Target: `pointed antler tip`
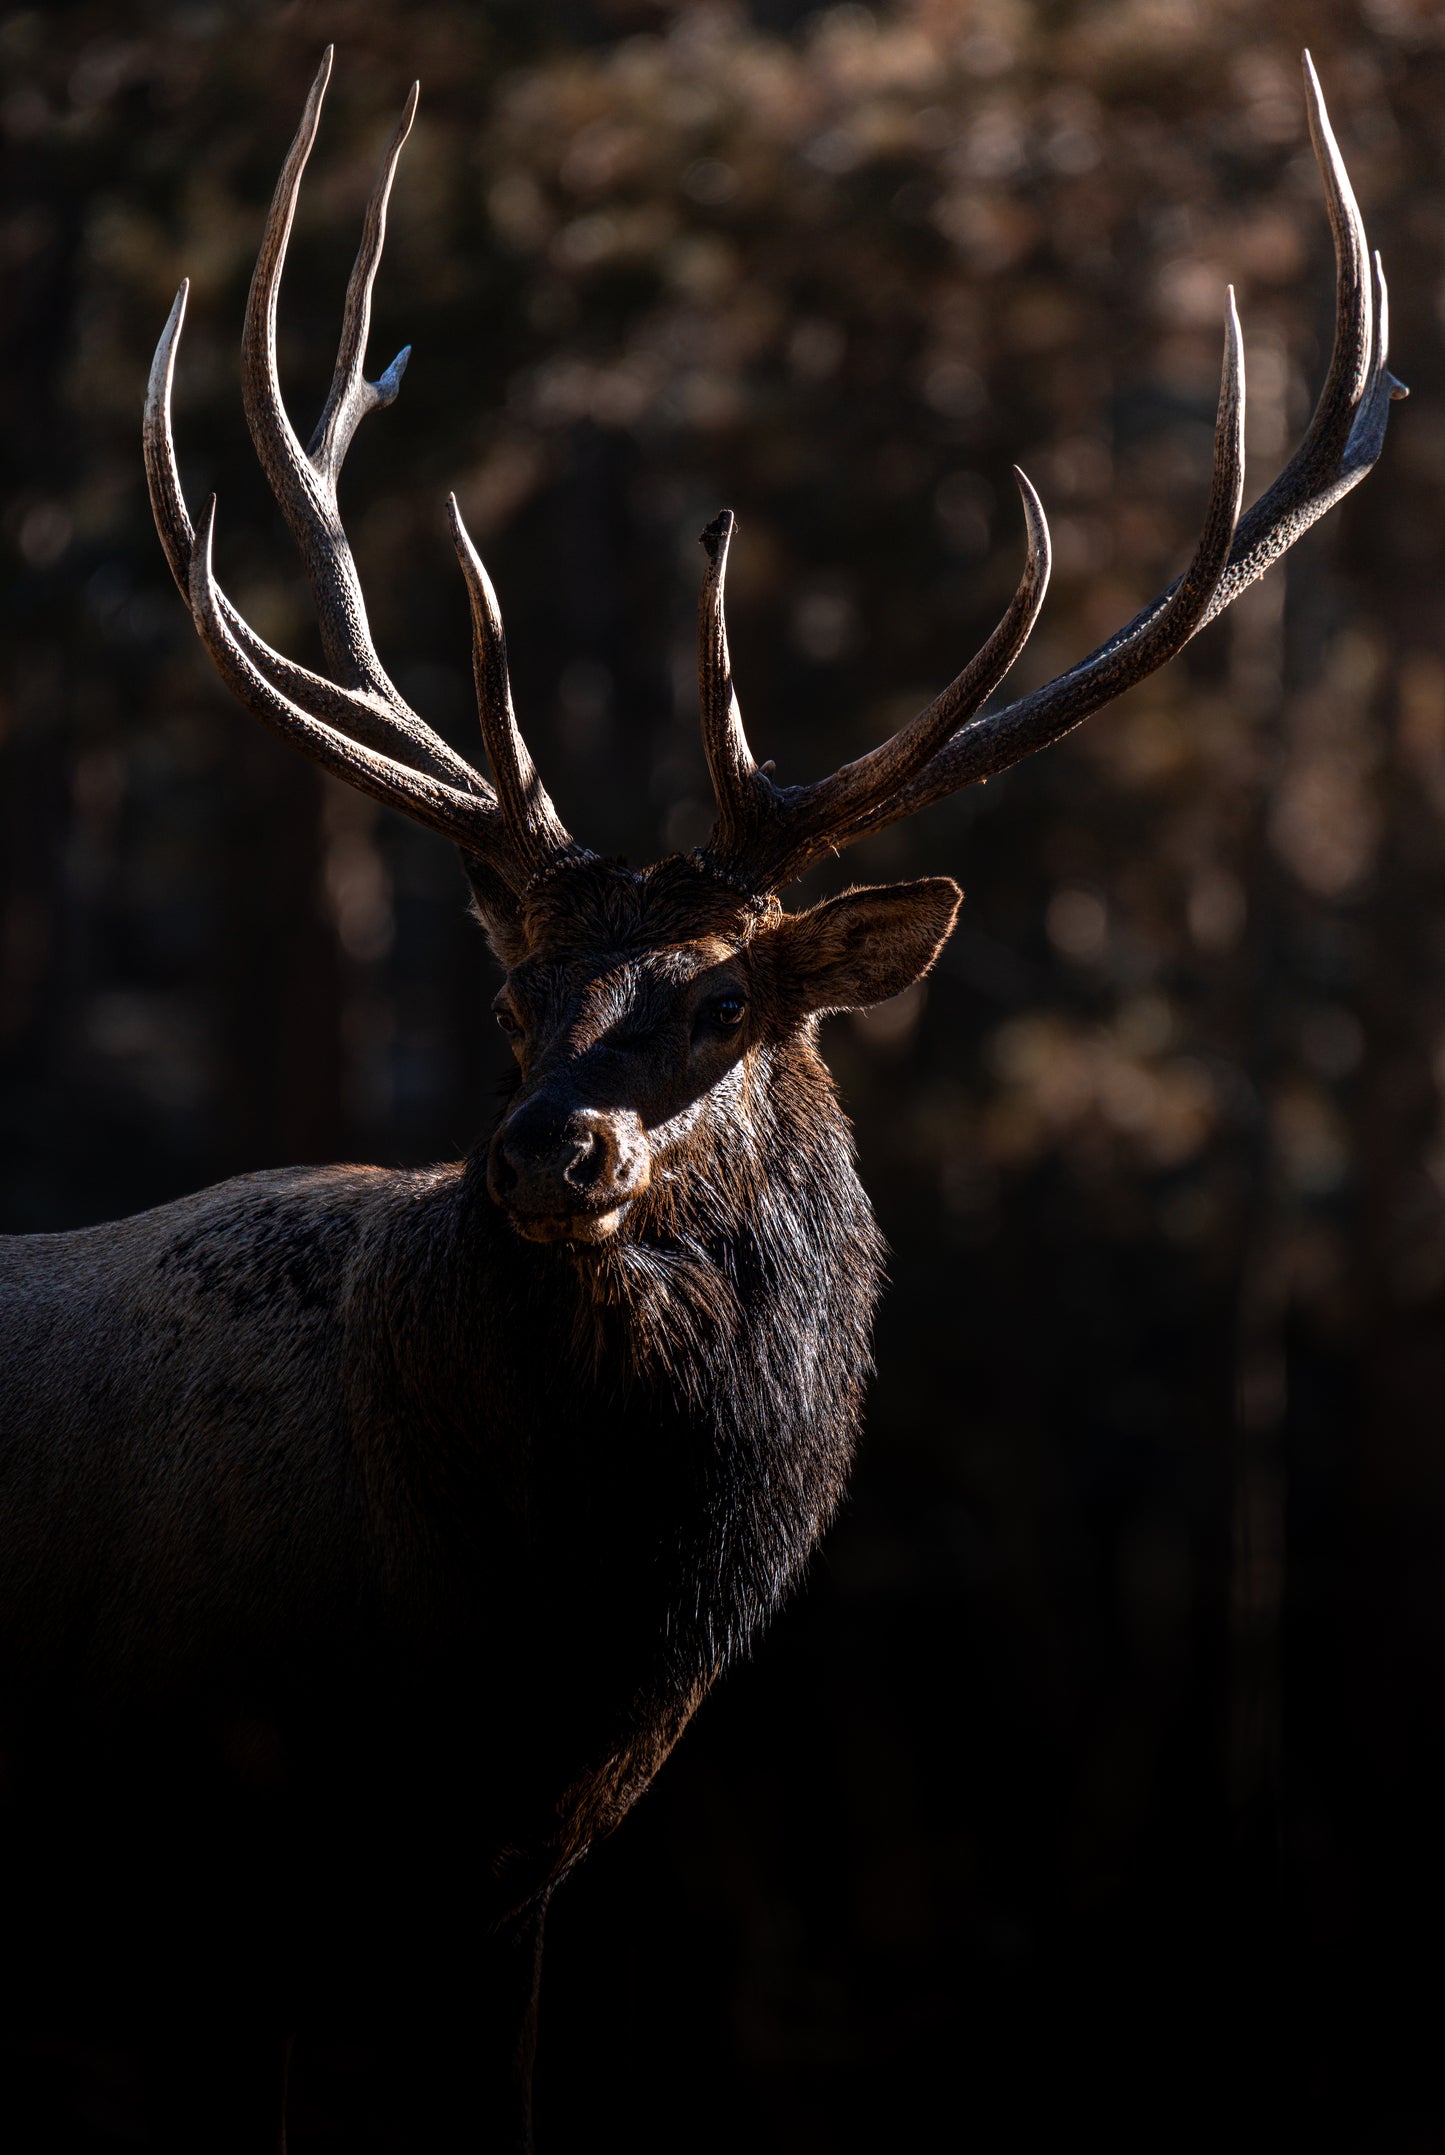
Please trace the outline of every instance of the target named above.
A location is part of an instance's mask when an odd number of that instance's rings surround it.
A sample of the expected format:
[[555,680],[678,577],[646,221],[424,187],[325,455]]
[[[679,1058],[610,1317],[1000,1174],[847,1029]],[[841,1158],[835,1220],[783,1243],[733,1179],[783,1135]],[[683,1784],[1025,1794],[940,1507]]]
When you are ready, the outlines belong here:
[[704,530],[700,536],[700,542],[706,550],[710,562],[716,564],[720,553],[725,552],[736,528],[736,517],[730,509],[723,509]]
[[455,549],[470,587],[479,581],[484,591],[490,595],[490,579],[465,523],[456,494],[452,491],[447,498],[448,517]]
[[398,395],[411,353],[412,347],[408,345],[400,350],[390,364],[372,385],[382,405],[390,404]]
[[214,490],[209,496],[195,525],[192,552],[193,567],[198,562],[203,562],[209,570],[218,497]]
[[1031,514],[1042,520],[1044,515],[1041,499],[1029,476],[1024,472],[1021,466],[1014,464],[1011,469],[1027,514]]
[[[1047,585],[1051,567],[1051,540],[1046,513],[1041,499],[1029,478],[1016,464],[1013,470],[1020,497],[1026,527],[1028,563],[1026,568],[1023,588],[1031,584],[1037,585],[1039,604]],[[1029,633],[1030,623],[1024,630],[1024,638]]]
[[1302,64],[1308,112],[1310,116],[1312,127],[1318,126],[1328,133],[1330,129],[1328,110],[1319,76],[1308,48],[1302,53]]
[[307,96],[302,123],[302,129],[314,129],[319,123],[319,117],[332,70],[334,51],[334,45],[328,45],[324,50]]
[[187,309],[190,281],[188,277],[182,279],[177,289],[161,339],[158,349],[158,356],[174,345],[179,336]]

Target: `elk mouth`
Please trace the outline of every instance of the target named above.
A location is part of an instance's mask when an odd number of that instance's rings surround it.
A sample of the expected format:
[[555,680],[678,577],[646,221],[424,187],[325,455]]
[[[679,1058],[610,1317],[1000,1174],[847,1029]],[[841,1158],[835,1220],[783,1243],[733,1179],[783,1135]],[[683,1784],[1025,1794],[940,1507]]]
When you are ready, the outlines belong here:
[[537,1244],[566,1243],[595,1246],[612,1239],[620,1227],[628,1205],[615,1205],[605,1210],[569,1213],[555,1212],[527,1212],[502,1204],[514,1232],[524,1239]]

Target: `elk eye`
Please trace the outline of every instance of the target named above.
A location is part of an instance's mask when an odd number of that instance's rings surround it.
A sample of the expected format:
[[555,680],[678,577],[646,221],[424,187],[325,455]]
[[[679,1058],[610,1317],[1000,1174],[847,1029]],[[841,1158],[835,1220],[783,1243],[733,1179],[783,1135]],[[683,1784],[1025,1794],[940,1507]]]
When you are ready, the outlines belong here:
[[724,1030],[734,1029],[741,1024],[746,1008],[745,1000],[741,996],[729,995],[718,999],[708,1007],[707,1015],[711,1021]]
[[510,1038],[514,1039],[520,1035],[522,1028],[510,1008],[500,1004],[493,1009],[498,1027]]

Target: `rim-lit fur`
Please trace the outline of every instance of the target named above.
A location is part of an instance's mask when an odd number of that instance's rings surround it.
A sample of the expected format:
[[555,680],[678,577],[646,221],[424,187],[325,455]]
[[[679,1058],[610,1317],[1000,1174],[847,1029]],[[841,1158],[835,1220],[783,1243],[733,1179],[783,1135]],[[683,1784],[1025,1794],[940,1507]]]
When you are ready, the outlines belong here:
[[[529,978],[537,1045],[496,1120],[502,1130],[530,1088],[596,1053],[608,1009],[628,1033],[619,1069],[652,1152],[649,1181],[604,1243],[527,1240],[487,1189],[491,1131],[464,1162],[419,1173],[331,1167],[257,1174],[107,1228],[0,1243],[0,1749],[14,1763],[10,1829],[49,1858],[10,1916],[35,1995],[115,1997],[127,1980],[117,1940],[164,1938],[172,1974],[252,1987],[271,2012],[355,2011],[436,1965],[435,1910],[463,1902],[484,1985],[522,1964],[549,1888],[642,1792],[714,1679],[777,1608],[841,1501],[864,1393],[882,1252],[833,1087],[813,1041],[818,1006],[889,992],[927,967],[952,922],[958,892],[944,881],[851,895],[799,916],[750,907],[680,860],[645,875],[582,861],[533,897],[511,979]],[[674,1014],[719,967],[745,987],[745,1023],[709,1052],[705,1085]]]

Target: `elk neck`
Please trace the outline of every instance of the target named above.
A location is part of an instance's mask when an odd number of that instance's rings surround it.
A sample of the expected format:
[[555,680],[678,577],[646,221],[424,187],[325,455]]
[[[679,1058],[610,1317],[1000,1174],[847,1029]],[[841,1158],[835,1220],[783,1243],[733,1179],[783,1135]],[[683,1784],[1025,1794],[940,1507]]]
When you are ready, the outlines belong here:
[[851,1132],[811,1040],[802,1036],[775,1050],[747,1117],[712,1118],[708,1146],[632,1233],[596,1248],[522,1242],[486,1192],[485,1141],[457,1168],[419,1182],[387,1212],[369,1261],[357,1271],[348,1331],[357,1344],[352,1379],[370,1401],[368,1479],[384,1479],[389,1505],[405,1485],[407,1514],[464,1567],[484,1552],[491,1571],[500,1554],[490,1525],[482,1552],[478,1521],[499,1521],[526,1574],[528,1602],[572,1626],[582,1613],[620,1648],[646,1639],[655,1681],[674,1695],[708,1678],[745,1645],[783,1597],[841,1501],[869,1371],[871,1324],[881,1277],[882,1242],[855,1172]]

